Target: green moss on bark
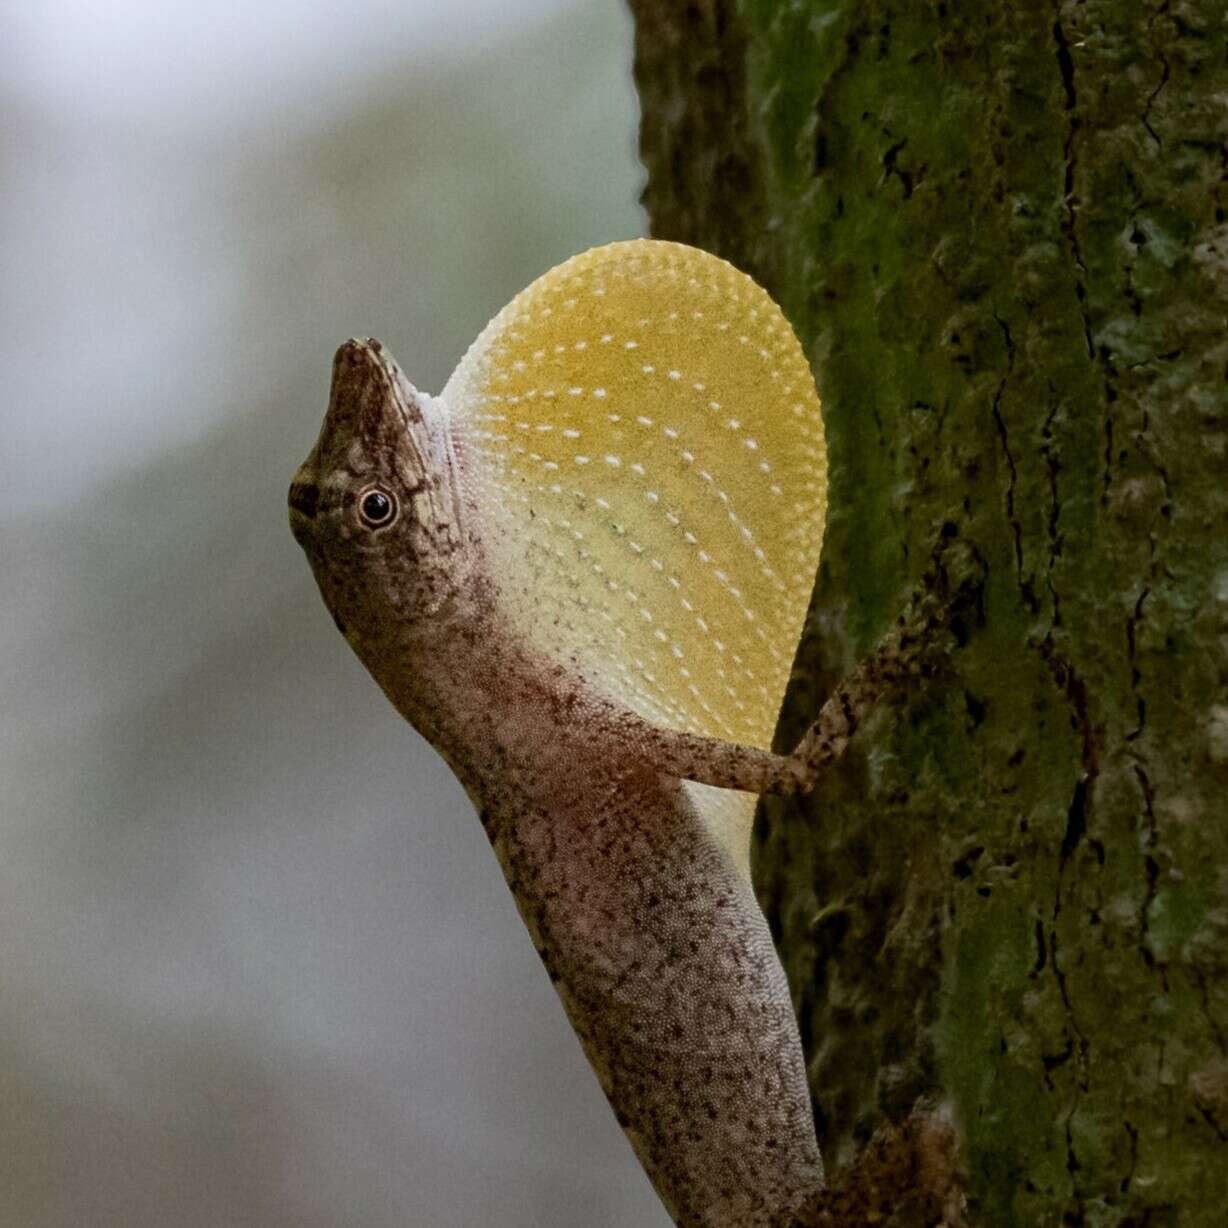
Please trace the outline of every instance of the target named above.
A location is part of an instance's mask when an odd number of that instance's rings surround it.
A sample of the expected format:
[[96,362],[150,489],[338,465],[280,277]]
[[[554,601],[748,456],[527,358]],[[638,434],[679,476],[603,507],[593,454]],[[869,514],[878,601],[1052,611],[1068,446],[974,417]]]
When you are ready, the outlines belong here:
[[874,646],[945,530],[973,543],[989,564],[984,624],[954,656],[949,677],[872,722],[805,815],[771,808],[761,829],[756,871],[798,998],[821,1131],[830,1161],[848,1163],[874,1130],[928,1095],[954,1107],[973,1222],[998,1225],[1219,1225],[1228,1201],[1228,111],[1228,34],[1218,2],[1007,4],[639,2],[637,65],[653,233],[707,246],[753,272],[783,303],[814,361],[829,434],[832,508],[814,605],[779,738],[787,744],[804,728],[826,686]]

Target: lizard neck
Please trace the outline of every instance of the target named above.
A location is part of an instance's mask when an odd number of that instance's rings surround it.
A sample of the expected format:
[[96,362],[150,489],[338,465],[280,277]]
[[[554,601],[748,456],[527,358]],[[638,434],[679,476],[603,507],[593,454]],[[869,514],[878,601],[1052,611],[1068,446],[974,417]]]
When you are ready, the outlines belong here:
[[569,709],[592,702],[576,679],[561,666],[541,659],[517,632],[505,614],[499,586],[479,565],[446,608],[426,624],[389,617],[365,635],[357,636],[353,645],[394,706],[443,756],[472,794],[477,789],[492,751],[500,760],[502,772],[513,766],[537,764],[551,742],[543,731],[580,723],[567,720]]

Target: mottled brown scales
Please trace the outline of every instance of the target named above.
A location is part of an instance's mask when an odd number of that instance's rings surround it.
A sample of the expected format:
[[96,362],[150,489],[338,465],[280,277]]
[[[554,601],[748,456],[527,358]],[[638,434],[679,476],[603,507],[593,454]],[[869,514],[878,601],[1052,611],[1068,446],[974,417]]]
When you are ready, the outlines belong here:
[[594,250],[550,272],[497,316],[437,399],[415,391],[377,341],[350,341],[337,353],[328,412],[318,442],[290,487],[291,523],[339,628],[398,710],[438,749],[473,798],[533,940],[618,1118],[661,1197],[682,1228],[778,1228],[821,1189],[822,1170],[791,996],[746,871],[753,793],[804,788],[849,739],[870,692],[913,664],[905,637],[832,699],[795,757],[767,750],[815,570],[826,496],[822,425],[810,370],[788,325],[762,289],[718,259],[677,245],[643,241]]

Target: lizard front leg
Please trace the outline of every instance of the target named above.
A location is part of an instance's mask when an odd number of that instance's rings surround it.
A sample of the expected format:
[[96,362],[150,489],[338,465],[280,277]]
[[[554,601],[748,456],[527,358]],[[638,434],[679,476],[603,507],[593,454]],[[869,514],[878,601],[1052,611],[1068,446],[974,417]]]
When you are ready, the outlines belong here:
[[980,561],[966,553],[962,561],[963,579],[954,584],[943,563],[945,551],[935,554],[935,566],[872,655],[861,662],[828,696],[817,718],[790,755],[784,755],[754,747],[660,727],[630,712],[618,712],[620,743],[646,766],[671,776],[713,786],[755,793],[789,794],[812,791],[825,768],[841,757],[862,721],[882,698],[901,691],[911,681],[934,674],[943,651],[949,646],[956,618],[974,602],[979,592]]

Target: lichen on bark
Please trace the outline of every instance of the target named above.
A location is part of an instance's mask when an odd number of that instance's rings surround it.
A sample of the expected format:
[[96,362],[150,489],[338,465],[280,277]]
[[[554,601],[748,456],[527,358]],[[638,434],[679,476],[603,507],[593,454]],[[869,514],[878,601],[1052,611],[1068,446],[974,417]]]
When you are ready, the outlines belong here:
[[830,517],[815,597],[778,738],[786,746],[803,730],[826,688],[874,646],[944,534],[969,541],[988,563],[983,617],[936,683],[876,717],[805,812],[769,807],[758,831],[757,879],[796,993],[821,1135],[831,1164],[850,1164],[875,1132],[926,1098],[951,1110],[974,1224],[1218,1225],[1228,1200],[1228,175],[1228,24],[1215,0],[1126,5],[1100,0],[1049,5],[634,0],[647,202],[655,235],[707,246],[757,276],[784,306],[811,356],[824,402],[831,468]]

